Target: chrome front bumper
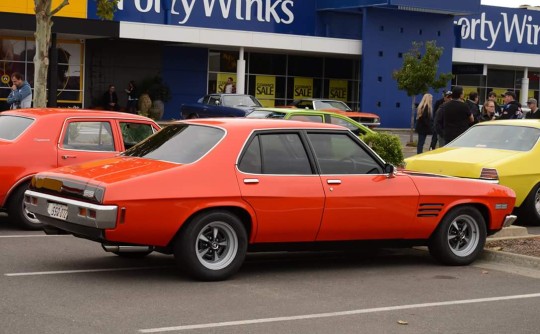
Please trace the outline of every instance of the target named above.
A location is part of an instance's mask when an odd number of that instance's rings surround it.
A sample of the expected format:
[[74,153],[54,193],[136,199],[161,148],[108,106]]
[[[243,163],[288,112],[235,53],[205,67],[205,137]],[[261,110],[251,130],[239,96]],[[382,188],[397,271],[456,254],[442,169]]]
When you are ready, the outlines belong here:
[[[39,218],[40,216],[48,219],[55,219],[82,226],[103,229],[111,229],[116,227],[118,207],[113,205],[98,205],[80,201],[69,199],[28,190],[25,193],[25,204],[28,211],[35,214]],[[67,216],[65,220],[53,217],[49,214],[48,209],[50,202],[67,206]]]
[[503,229],[504,227],[508,227],[510,226],[514,223],[517,218],[517,216],[513,215],[507,215],[504,220],[503,225]]

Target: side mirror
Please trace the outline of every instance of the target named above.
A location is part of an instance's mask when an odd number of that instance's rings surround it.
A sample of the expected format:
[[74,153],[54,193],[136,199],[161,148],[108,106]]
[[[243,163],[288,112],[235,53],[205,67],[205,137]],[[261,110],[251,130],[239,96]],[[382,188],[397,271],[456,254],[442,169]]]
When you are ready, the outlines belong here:
[[388,177],[393,177],[396,171],[395,166],[391,164],[387,163],[386,163],[384,167],[384,170],[385,174],[388,174]]

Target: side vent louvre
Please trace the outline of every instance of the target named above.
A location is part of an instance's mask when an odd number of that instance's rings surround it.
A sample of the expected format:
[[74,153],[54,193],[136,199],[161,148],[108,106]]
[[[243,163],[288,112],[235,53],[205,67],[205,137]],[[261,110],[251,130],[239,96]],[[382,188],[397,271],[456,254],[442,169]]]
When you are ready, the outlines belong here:
[[443,204],[441,203],[420,203],[417,215],[417,217],[437,217],[443,208]]

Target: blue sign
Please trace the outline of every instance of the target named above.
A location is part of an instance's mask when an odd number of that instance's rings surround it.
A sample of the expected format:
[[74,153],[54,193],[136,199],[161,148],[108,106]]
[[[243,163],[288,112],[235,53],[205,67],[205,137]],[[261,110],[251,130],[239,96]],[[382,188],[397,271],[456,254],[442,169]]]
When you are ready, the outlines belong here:
[[[261,0],[257,1],[249,0],[120,0],[114,16],[114,21],[127,21],[145,23],[183,26],[222,29],[263,32],[306,35],[308,36],[317,34],[315,1],[297,0]],[[89,0],[88,7],[88,18],[97,19],[95,2]]]
[[481,13],[477,15],[462,16],[454,18],[454,23],[456,27],[456,46],[462,48],[525,53],[530,53],[537,54],[539,50],[540,40],[540,12],[532,10],[487,6],[481,6]]

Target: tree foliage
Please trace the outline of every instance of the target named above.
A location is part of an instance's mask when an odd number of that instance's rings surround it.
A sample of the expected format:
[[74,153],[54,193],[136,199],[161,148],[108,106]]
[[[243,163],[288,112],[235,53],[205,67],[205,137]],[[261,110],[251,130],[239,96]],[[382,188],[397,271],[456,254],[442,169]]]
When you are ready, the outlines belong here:
[[412,142],[414,125],[415,104],[417,95],[426,93],[431,89],[438,90],[446,86],[448,82],[452,77],[452,73],[438,73],[438,65],[443,52],[443,47],[437,47],[436,41],[428,41],[424,43],[414,41],[409,51],[404,54],[404,58],[402,68],[393,72],[393,77],[397,82],[399,89],[405,91],[412,99],[411,130],[410,142]]
[[[69,0],[64,0],[56,7],[52,9],[52,4],[53,0],[34,0],[36,19],[35,46],[36,50],[34,58],[34,107],[47,107],[47,81],[49,62],[49,51],[51,44],[52,17],[56,14],[63,8],[69,4]],[[111,20],[117,7],[119,0],[94,0],[97,4],[97,15],[101,18],[107,20]]]

